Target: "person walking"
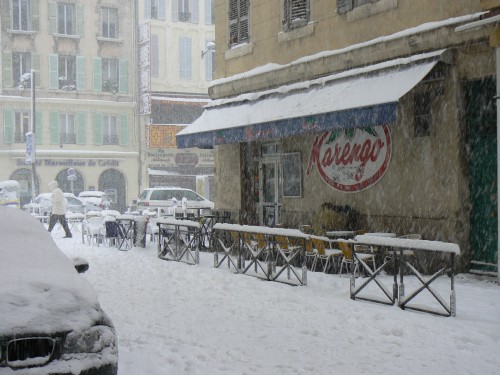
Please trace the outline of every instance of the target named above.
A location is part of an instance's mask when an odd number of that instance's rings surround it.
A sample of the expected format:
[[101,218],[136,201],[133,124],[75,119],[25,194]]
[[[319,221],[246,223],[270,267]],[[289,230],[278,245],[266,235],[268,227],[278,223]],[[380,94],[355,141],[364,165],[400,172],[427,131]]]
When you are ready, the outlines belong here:
[[62,191],[58,186],[57,181],[52,181],[47,185],[52,192],[51,201],[52,209],[49,221],[48,231],[51,232],[55,225],[58,221],[62,226],[65,232],[64,238],[71,238],[72,234],[68,226],[67,220],[65,215],[66,213],[66,203],[64,195]]

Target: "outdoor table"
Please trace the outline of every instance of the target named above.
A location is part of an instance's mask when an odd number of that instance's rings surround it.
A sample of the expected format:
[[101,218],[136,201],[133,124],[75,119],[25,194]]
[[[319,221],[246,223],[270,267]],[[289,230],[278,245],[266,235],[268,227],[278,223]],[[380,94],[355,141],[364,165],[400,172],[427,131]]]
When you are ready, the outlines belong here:
[[[307,285],[307,269],[305,263],[305,242],[310,236],[296,229],[273,228],[262,226],[253,226],[234,224],[216,223],[213,228],[211,247],[214,252],[214,267],[218,268],[227,259],[229,268],[233,264],[237,273],[259,277],[271,281],[276,281],[296,285]],[[279,250],[276,244],[276,236],[281,236],[294,239],[302,244],[296,251],[288,253]],[[300,271],[292,264],[297,257],[301,259]],[[274,251],[274,255],[269,255],[264,262],[261,258],[266,251]],[[260,236],[264,236],[266,245],[262,246],[262,241],[256,240]],[[287,270],[287,278],[285,279],[280,276]],[[282,262],[278,270],[276,264],[279,259]],[[262,275],[258,274],[258,270],[262,270]],[[293,273],[295,279],[290,279]],[[223,256],[219,262],[219,255]],[[256,270],[251,272],[252,268]]]
[[[397,279],[397,273],[394,272],[392,296],[389,291],[377,277],[389,261],[385,261],[380,267],[373,271],[361,260],[359,260],[360,264],[369,275],[369,278],[356,288],[355,281],[355,275],[351,273],[350,294],[352,299],[359,299],[388,304],[394,304],[398,299],[398,306],[402,309],[410,309],[445,316],[456,316],[456,298],[454,286],[454,271],[455,257],[461,254],[458,244],[435,241],[384,237],[380,236],[357,235],[354,240],[348,240],[354,244],[361,244],[371,246],[384,246],[392,249],[393,253],[392,261],[396,271],[396,252],[400,251],[399,262],[399,286]],[[437,271],[429,277],[425,277],[414,267],[410,263],[405,261],[404,254],[404,250],[440,252],[443,255],[449,255],[449,263]],[[450,276],[450,300],[449,304],[442,298],[436,292],[430,285],[433,282],[440,276],[447,274]],[[424,305],[411,305],[409,304],[418,294],[424,290],[428,291],[444,310],[444,312]],[[388,298],[389,302],[368,296],[360,296],[359,292],[365,288],[371,281],[375,282]],[[407,266],[422,285],[412,291],[407,297],[405,293],[404,274],[404,270]],[[357,255],[353,250],[353,256]]]
[[79,226],[82,226],[82,223],[85,218],[85,215],[80,213],[69,213],[66,215],[68,222],[68,223],[70,230],[71,231],[75,230],[76,231],[80,231]]
[[197,222],[189,220],[181,220],[173,218],[159,218],[157,224],[159,229],[158,256],[161,259],[178,261],[190,264],[199,264],[199,252],[201,233],[201,224]]
[[121,215],[116,218],[119,239],[118,242],[118,250],[130,250],[132,246],[132,233],[134,218],[132,215]]

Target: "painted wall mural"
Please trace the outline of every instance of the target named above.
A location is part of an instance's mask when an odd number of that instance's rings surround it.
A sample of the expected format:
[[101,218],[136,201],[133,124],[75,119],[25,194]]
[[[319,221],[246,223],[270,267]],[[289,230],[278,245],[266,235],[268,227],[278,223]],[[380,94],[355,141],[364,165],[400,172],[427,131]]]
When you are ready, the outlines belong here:
[[381,180],[387,170],[390,163],[392,150],[392,143],[390,129],[388,125],[353,129],[345,129],[325,132],[315,137],[310,156],[306,175],[310,176],[315,165],[323,180],[336,190],[344,192],[359,192],[369,188]]

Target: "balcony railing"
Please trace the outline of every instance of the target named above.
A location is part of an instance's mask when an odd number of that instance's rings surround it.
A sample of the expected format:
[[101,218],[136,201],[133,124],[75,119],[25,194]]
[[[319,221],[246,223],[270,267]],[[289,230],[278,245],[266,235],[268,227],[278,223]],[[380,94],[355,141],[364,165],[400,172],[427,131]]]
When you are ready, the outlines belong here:
[[72,133],[60,133],[60,144],[76,144],[76,134]]
[[117,145],[118,143],[118,135],[108,134],[104,134],[103,137],[103,144],[106,145]]

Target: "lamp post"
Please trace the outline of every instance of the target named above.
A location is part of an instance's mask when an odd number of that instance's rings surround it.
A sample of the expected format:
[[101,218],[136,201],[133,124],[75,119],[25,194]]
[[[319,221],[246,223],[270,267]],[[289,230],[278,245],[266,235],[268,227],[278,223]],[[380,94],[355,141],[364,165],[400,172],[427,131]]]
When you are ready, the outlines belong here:
[[36,196],[35,184],[36,166],[35,154],[36,155],[35,127],[35,73],[32,69],[30,74],[31,96],[31,102],[30,125],[30,131],[26,135],[26,163],[31,165],[31,188],[32,202]]

